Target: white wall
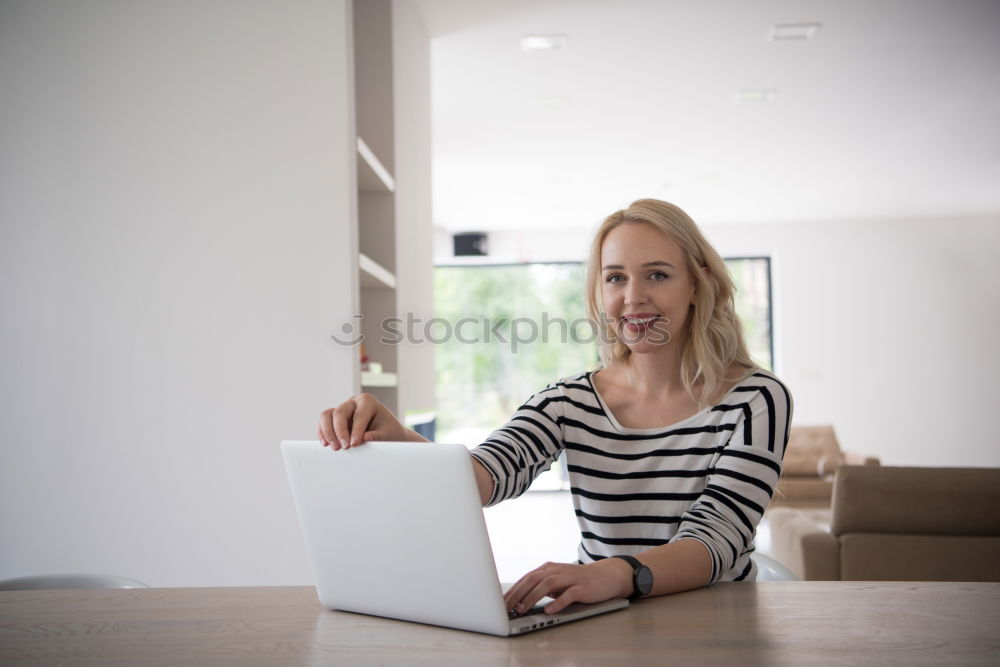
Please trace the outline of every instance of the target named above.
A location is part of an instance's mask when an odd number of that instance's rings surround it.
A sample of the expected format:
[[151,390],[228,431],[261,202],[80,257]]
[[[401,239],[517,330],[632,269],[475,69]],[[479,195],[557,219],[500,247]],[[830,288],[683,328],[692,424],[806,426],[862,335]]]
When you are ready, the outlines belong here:
[[0,4],[0,285],[0,388],[0,578],[56,571],[108,571],[162,586],[308,583],[310,576],[277,445],[284,438],[313,438],[318,411],[351,392],[352,350],[333,345],[327,336],[356,310],[348,289],[353,271],[349,225],[352,161],[347,14],[344,0],[157,2],[25,0]]
[[777,368],[795,396],[795,424],[834,423],[843,449],[881,456],[884,465],[1000,466],[1000,453],[993,419],[1000,396],[1000,357],[995,346],[1000,323],[1000,215],[991,217],[924,220],[920,219],[709,227],[705,232],[724,254],[767,252],[773,256]]

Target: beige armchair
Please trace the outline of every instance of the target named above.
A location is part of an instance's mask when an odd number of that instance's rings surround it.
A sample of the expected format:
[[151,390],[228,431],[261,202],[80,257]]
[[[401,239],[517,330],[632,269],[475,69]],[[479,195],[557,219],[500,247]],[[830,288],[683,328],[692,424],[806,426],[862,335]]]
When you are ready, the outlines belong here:
[[775,508],[769,511],[773,556],[804,580],[989,581],[1000,581],[1000,468],[928,468],[841,466],[835,476],[832,501],[832,515],[828,527],[817,514],[791,508]]
[[783,469],[770,507],[788,506],[826,509],[830,507],[834,473],[842,465],[879,465],[879,459],[850,452],[842,452],[833,427],[829,425],[812,426],[794,426],[790,429],[789,438],[783,462]]

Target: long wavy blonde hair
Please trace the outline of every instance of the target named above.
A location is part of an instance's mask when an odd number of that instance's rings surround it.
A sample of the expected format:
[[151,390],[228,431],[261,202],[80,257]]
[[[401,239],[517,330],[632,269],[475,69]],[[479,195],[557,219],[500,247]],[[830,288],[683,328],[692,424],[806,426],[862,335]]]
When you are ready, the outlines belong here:
[[[684,387],[702,408],[716,404],[726,392],[731,384],[746,377],[757,368],[747,351],[740,322],[735,313],[733,283],[719,254],[707,241],[691,218],[678,206],[655,199],[641,199],[608,216],[599,227],[591,246],[587,268],[586,295],[588,314],[598,327],[600,359],[604,366],[625,362],[632,351],[617,338],[616,325],[606,317],[602,301],[601,278],[601,251],[603,243],[610,231],[623,224],[642,223],[650,225],[677,242],[685,253],[688,271],[695,284],[695,296],[687,321],[680,357],[680,373]],[[743,370],[735,377],[729,377],[729,369],[734,364]]]

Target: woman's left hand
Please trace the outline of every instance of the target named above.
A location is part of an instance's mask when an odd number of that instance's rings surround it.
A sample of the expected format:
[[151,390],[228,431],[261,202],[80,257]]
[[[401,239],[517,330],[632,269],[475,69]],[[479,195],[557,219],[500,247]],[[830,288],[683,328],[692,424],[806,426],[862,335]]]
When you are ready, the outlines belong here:
[[519,614],[531,608],[543,597],[547,595],[555,599],[544,608],[545,613],[552,614],[557,613],[573,602],[596,603],[615,598],[626,598],[633,592],[632,567],[621,558],[608,558],[584,565],[557,563],[547,563],[523,576],[504,596],[508,612],[516,607]]

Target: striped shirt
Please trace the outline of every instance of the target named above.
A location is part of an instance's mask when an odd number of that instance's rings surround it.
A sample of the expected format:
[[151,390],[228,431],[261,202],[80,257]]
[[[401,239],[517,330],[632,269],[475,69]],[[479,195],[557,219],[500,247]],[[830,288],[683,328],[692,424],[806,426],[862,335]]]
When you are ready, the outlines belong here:
[[563,379],[531,397],[504,426],[498,429],[470,453],[485,466],[497,483],[487,506],[524,494],[534,479],[565,452],[573,502],[582,537],[578,550],[580,564],[616,555],[631,555],[684,538],[696,539],[706,546],[712,560],[712,581],[755,580],[756,570],[751,559],[756,528],[777,484],[792,411],[791,393],[773,374],[758,370],[735,386],[715,405],[672,425],[649,429],[621,427],[594,387],[591,371]]

